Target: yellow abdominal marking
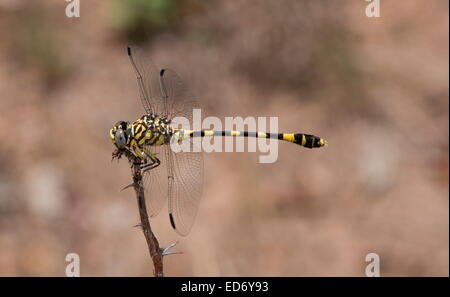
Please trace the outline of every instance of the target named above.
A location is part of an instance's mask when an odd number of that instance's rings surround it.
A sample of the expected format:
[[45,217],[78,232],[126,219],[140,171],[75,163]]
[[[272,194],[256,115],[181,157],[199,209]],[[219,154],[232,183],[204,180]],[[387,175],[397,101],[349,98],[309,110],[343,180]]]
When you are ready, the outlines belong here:
[[295,140],[294,134],[290,133],[285,133],[287,134],[283,134],[283,140],[291,142],[294,142]]

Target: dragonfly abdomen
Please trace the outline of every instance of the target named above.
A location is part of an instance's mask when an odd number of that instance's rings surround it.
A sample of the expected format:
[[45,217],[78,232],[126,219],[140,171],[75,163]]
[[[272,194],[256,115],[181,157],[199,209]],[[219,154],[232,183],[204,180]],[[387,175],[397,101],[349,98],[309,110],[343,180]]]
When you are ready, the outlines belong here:
[[257,132],[243,131],[225,130],[221,131],[207,130],[199,130],[195,131],[191,130],[184,130],[184,138],[191,137],[220,136],[243,137],[248,137],[276,139],[291,142],[307,148],[318,148],[326,145],[327,141],[320,137],[308,134],[298,133],[273,133]]

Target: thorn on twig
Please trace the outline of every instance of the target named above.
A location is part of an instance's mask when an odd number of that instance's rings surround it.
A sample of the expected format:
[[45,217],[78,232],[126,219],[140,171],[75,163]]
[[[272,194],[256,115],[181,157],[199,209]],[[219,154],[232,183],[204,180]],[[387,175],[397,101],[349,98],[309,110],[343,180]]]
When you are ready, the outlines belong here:
[[135,183],[132,183],[126,186],[120,190],[121,192],[127,189],[135,186]]
[[163,249],[161,249],[161,253],[163,257],[164,256],[176,254],[182,254],[183,252],[170,251],[171,248],[175,247],[178,243],[178,241],[175,241],[177,242],[171,244],[167,247]]

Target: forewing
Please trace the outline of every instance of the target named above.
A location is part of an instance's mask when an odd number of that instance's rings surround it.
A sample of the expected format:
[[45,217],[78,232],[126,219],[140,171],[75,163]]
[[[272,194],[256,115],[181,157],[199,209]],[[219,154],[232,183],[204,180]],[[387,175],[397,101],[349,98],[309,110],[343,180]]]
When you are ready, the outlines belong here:
[[160,76],[160,72],[150,60],[146,57],[144,50],[136,46],[128,46],[128,55],[136,75],[141,101],[146,113],[161,114],[163,111],[163,98],[161,97]]

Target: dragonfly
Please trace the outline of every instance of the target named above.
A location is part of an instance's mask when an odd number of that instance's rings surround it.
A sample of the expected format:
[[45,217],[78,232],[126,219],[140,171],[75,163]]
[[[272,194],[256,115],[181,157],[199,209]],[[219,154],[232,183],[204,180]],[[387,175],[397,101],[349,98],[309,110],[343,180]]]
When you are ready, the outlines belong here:
[[[144,191],[149,200],[149,215],[154,218],[168,202],[169,221],[172,227],[180,236],[186,236],[190,231],[196,216],[203,189],[203,156],[193,140],[199,137],[250,137],[270,139],[276,139],[289,142],[308,148],[319,148],[326,145],[327,141],[320,137],[302,133],[270,133],[254,131],[237,131],[193,130],[183,129],[173,125],[172,120],[176,117],[183,117],[192,122],[194,108],[200,108],[198,100],[194,97],[176,72],[170,69],[157,69],[147,57],[142,49],[136,46],[127,46],[127,53],[136,76],[140,98],[145,114],[134,122],[124,121],[118,121],[109,132],[110,137],[117,150],[130,150],[141,162],[140,167],[142,171]],[[183,144],[186,149],[180,151],[170,148],[173,143]]]

